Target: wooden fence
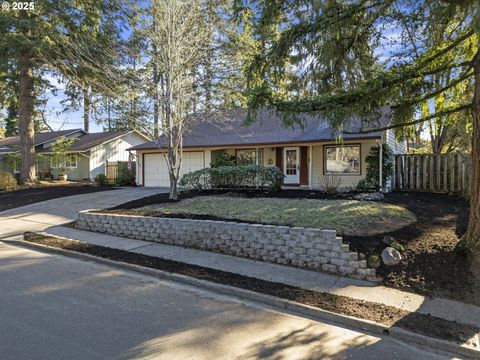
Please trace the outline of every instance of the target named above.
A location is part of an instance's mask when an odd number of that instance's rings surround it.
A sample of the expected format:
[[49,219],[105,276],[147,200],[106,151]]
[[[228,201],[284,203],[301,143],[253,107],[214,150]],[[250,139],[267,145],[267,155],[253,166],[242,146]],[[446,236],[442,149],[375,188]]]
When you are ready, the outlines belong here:
[[129,167],[130,171],[134,174],[135,174],[135,168],[136,164],[135,162],[121,161],[107,161],[106,164],[106,169],[105,174],[107,178],[109,183],[114,183],[117,178],[118,174],[118,169],[120,164],[124,164]]
[[429,154],[419,154],[397,155],[395,157],[394,189],[399,190],[409,190],[454,193],[460,193],[468,198],[470,193],[471,177],[471,154],[452,153],[439,155]]

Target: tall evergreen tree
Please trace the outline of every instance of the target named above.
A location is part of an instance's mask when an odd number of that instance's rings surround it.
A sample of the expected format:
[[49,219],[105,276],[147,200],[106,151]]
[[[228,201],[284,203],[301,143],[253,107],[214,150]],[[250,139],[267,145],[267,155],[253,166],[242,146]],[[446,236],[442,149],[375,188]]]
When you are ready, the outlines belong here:
[[94,43],[96,39],[89,36],[90,32],[85,30],[85,24],[97,24],[105,19],[112,19],[113,15],[119,13],[118,2],[107,0],[79,0],[74,2],[52,1],[36,2],[34,10],[4,11],[0,12],[0,63],[14,62],[19,71],[19,129],[22,155],[20,173],[22,182],[36,181],[35,166],[34,135],[34,104],[35,100],[34,85],[34,70],[46,66],[54,70],[67,71],[70,77],[75,74],[75,70],[78,66],[87,65],[92,68],[98,69],[93,59],[85,50],[89,48],[88,44]]
[[[251,111],[262,105],[271,106],[281,113],[286,121],[294,121],[299,112],[321,113],[334,126],[341,130],[347,128],[353,115],[359,117],[371,126],[378,126],[379,108],[390,106],[392,125],[380,129],[396,128],[400,129],[466,111],[471,114],[473,127],[472,146],[472,186],[470,200],[471,209],[468,229],[459,246],[469,254],[473,271],[480,278],[480,51],[478,38],[480,34],[480,15],[477,1],[450,2],[429,0],[415,1],[403,0],[343,2],[335,0],[313,1],[274,0],[255,2],[259,12],[259,29],[273,26],[280,34],[274,37],[267,32],[260,33],[264,39],[265,50],[252,61],[249,78],[251,87],[250,96]],[[429,38],[430,33],[420,31],[415,34],[425,34],[426,38],[417,38],[409,48],[394,49],[396,44],[386,48],[384,35],[405,23],[405,19],[420,19],[421,28],[425,29],[436,24],[453,24],[445,29],[447,36],[438,43]],[[300,52],[307,63],[296,69],[295,85],[303,85],[286,93],[277,91],[277,78],[263,76],[269,69],[280,75],[288,69],[287,63]],[[417,115],[420,106],[441,96],[447,98],[456,86],[472,87],[472,97],[450,102],[425,116]],[[380,50],[386,60],[377,64],[371,62],[371,55]],[[435,79],[440,77],[443,81],[435,85]],[[419,56],[408,55],[417,51]],[[389,40],[395,39],[395,33]],[[309,71],[313,65],[314,72]]]

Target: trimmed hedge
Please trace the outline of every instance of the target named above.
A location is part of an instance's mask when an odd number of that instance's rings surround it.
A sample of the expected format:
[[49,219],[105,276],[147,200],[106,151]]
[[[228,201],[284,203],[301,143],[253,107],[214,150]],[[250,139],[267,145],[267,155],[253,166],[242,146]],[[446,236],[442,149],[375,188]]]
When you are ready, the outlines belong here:
[[281,170],[276,167],[267,167],[256,165],[250,165],[246,166],[222,166],[214,168],[206,168],[186,174],[181,179],[179,185],[189,189],[197,190],[214,189],[233,189],[260,188],[272,190],[280,190],[283,184],[285,176]]

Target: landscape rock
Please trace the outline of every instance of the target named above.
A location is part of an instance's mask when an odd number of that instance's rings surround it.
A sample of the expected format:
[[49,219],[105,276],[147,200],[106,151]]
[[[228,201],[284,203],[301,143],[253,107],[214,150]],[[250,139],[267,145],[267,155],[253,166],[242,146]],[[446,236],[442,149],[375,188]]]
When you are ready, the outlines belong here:
[[393,266],[399,264],[402,259],[400,252],[395,249],[391,247],[387,247],[382,251],[381,256],[382,260],[385,265],[389,266]]
[[382,193],[378,192],[374,192],[372,193],[362,193],[354,195],[353,197],[355,200],[366,201],[380,201],[384,200],[384,196]]

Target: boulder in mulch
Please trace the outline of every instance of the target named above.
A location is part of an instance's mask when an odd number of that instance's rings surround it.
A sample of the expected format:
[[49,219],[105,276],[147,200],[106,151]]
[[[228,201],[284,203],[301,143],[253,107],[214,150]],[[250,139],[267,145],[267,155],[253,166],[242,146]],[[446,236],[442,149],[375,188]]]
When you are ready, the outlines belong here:
[[381,256],[383,263],[388,266],[393,266],[399,264],[402,259],[402,257],[399,251],[391,247],[387,247],[382,251]]

